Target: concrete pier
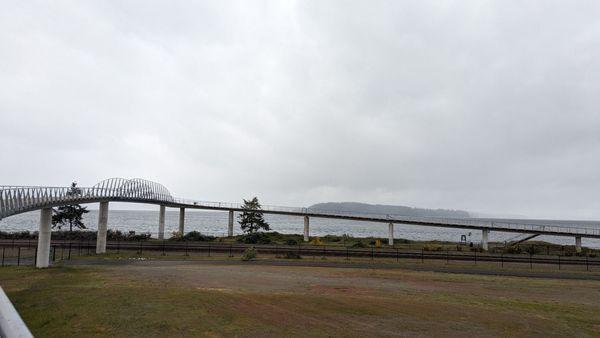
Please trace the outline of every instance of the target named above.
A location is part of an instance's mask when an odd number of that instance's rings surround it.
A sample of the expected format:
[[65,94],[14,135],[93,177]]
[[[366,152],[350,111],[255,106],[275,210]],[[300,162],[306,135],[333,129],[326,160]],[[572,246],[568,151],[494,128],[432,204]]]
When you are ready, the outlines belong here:
[[304,216],[304,242],[308,242],[309,240],[309,218],[308,216]]
[[577,253],[581,253],[582,252],[581,237],[577,236],[579,237],[575,237],[575,243],[576,251]]
[[232,210],[229,211],[228,226],[228,237],[233,237],[233,227],[234,215],[234,211]]
[[97,254],[101,254],[106,253],[107,230],[108,212],[108,208],[109,202],[100,202],[98,217],[98,224],[96,252]]
[[158,235],[158,239],[163,240],[164,238],[165,218],[165,206],[161,205],[160,207],[159,214],[159,224]]
[[483,229],[482,232],[482,237],[481,246],[484,251],[487,251],[488,249],[488,241],[490,229]]
[[45,208],[41,210],[40,219],[38,241],[37,251],[36,266],[38,268],[45,268],[49,266],[50,245],[51,237],[52,208]]
[[185,233],[184,234],[185,220],[185,208],[181,207],[180,209],[179,218],[179,233],[182,237]]
[[394,225],[393,223],[389,223],[388,228],[388,233],[389,231],[388,238],[388,245],[393,246],[394,244]]

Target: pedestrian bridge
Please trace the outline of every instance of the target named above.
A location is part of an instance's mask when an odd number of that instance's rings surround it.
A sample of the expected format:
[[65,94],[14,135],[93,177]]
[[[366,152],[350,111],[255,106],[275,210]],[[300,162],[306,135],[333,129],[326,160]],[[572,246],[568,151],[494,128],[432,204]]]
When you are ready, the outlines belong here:
[[[228,235],[233,236],[233,212],[244,212],[242,205],[237,203],[211,202],[186,199],[173,197],[167,188],[158,183],[142,179],[109,178],[89,187],[0,186],[0,219],[18,214],[37,210],[41,210],[40,225],[40,238],[38,242],[38,266],[40,266],[40,253],[42,257],[41,266],[44,267],[44,252],[49,250],[50,228],[52,207],[74,204],[100,203],[98,229],[97,253],[105,253],[108,212],[108,202],[123,202],[155,204],[160,206],[158,225],[160,239],[164,238],[164,229],[165,207],[180,208],[179,231],[184,233],[184,223],[185,209],[196,209],[229,211]],[[271,206],[262,206],[262,212],[268,214],[278,214],[304,217],[304,240],[309,241],[309,221],[310,217],[385,223],[389,225],[389,242],[393,245],[393,224],[408,224],[422,226],[482,230],[482,249],[487,250],[489,231],[495,231],[541,235],[569,236],[575,238],[577,250],[581,249],[581,238],[600,238],[600,229],[565,226],[560,226],[553,224],[533,224],[470,219],[419,217],[385,214],[370,214],[321,210],[311,208]],[[39,247],[47,234],[48,248]],[[47,254],[45,260],[47,266]]]

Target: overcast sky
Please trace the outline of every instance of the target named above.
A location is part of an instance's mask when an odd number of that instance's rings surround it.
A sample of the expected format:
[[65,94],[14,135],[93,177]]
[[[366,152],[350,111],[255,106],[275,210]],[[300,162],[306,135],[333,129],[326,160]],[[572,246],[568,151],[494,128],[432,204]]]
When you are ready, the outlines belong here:
[[600,2],[594,1],[265,1],[14,1],[0,3],[0,185],[68,185],[73,179],[88,187],[107,177],[141,177],[162,183],[176,196],[203,200],[234,201],[256,195],[266,204],[304,206],[323,201],[354,201],[554,218],[600,219]]

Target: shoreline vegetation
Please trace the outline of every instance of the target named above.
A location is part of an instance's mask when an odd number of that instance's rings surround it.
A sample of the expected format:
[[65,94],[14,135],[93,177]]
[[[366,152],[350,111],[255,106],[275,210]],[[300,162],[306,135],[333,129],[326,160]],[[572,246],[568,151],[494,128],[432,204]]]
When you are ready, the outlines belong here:
[[[173,232],[171,237],[164,241],[169,242],[177,242],[181,241],[194,242],[236,243],[263,245],[316,246],[360,248],[398,248],[431,251],[437,251],[482,252],[480,244],[475,242],[469,242],[463,243],[447,241],[417,241],[399,238],[394,239],[394,245],[388,245],[388,238],[374,237],[356,237],[349,235],[340,235],[312,236],[309,242],[304,242],[301,234],[284,234],[273,231],[236,235],[232,237],[224,237],[205,235],[195,230],[182,235],[177,232]],[[600,257],[600,250],[584,247],[581,253],[577,253],[574,245],[561,245],[540,241],[529,241],[515,245],[507,245],[502,242],[490,242],[488,252],[494,253],[551,255]],[[52,231],[52,240],[96,241],[96,231],[86,230],[76,230],[72,231]],[[133,231],[125,232],[109,229],[107,235],[107,241],[162,241],[151,237],[151,233],[137,233]],[[14,232],[6,232],[0,231],[0,240],[37,240],[37,232],[24,231]]]

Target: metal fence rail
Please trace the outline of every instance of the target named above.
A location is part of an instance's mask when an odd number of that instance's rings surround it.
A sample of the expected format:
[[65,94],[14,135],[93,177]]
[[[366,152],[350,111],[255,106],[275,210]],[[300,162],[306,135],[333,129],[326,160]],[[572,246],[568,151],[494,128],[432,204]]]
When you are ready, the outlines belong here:
[[[600,258],[585,256],[519,254],[496,254],[482,253],[475,251],[469,252],[412,250],[396,248],[357,248],[333,246],[303,245],[254,245],[235,243],[219,243],[160,241],[112,241],[107,243],[107,253],[115,253],[120,254],[131,253],[142,256],[149,254],[168,255],[182,255],[186,256],[201,254],[208,257],[217,256],[237,257],[242,255],[248,248],[253,247],[261,255],[280,257],[337,257],[349,260],[353,258],[390,261],[413,260],[421,261],[470,262],[476,264],[480,262],[497,263],[501,267],[509,263],[516,263],[527,264],[533,269],[534,264],[554,265],[559,269],[565,266],[575,266],[584,267],[588,271],[600,268]],[[0,244],[0,251],[2,255],[1,266],[14,265],[35,265],[36,250],[35,245],[24,241],[15,242],[3,240]],[[95,255],[96,241],[55,241],[51,243],[50,262],[72,259],[79,256],[88,256]]]

